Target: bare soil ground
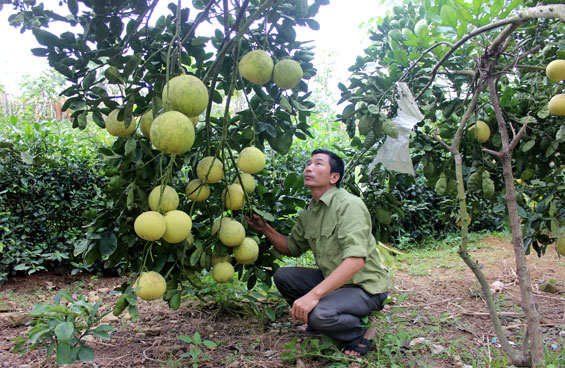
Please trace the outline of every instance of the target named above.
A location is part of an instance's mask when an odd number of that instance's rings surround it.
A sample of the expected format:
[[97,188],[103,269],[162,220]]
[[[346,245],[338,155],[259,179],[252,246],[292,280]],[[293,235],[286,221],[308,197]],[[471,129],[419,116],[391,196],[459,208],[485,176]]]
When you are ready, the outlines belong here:
[[[487,366],[487,361],[495,361],[501,354],[478,282],[454,251],[450,250],[411,256],[399,261],[393,273],[392,303],[383,310],[377,325],[376,348],[363,359],[334,358],[340,353],[300,356],[292,362],[282,360],[285,344],[296,338],[295,325],[287,313],[274,324],[268,318],[260,319],[245,311],[241,304],[223,305],[213,298],[204,300],[186,298],[178,311],[171,311],[163,301],[140,302],[140,319],[134,322],[124,317],[111,322],[116,328],[110,341],[95,339],[88,342],[95,352],[95,361],[76,365],[72,367],[192,367],[194,362],[187,358],[180,360],[180,355],[195,347],[213,358],[198,361],[198,367],[326,367],[331,366],[368,367],[391,366],[412,367],[463,367],[471,365]],[[14,337],[24,335],[29,327],[13,325],[13,312],[31,312],[34,303],[51,302],[58,291],[64,289],[103,299],[104,305],[112,306],[117,296],[106,294],[122,282],[121,278],[101,278],[84,275],[73,277],[43,273],[9,280],[0,289],[0,306],[4,306],[0,318],[0,367],[55,367],[54,359],[47,359],[43,351],[35,351],[22,356],[12,353]],[[513,343],[519,345],[525,330],[525,318],[521,308],[512,245],[498,237],[489,237],[479,241],[472,253],[496,291],[496,298],[505,331]],[[548,349],[563,354],[565,331],[565,259],[559,259],[551,246],[543,259],[531,254],[528,259],[535,298],[542,316],[542,324]],[[179,335],[193,336],[198,331],[202,338],[217,342],[218,346],[212,350],[200,345],[190,345],[178,339]],[[562,292],[555,294],[540,291],[541,284],[551,280]],[[302,338],[298,342],[309,343]]]

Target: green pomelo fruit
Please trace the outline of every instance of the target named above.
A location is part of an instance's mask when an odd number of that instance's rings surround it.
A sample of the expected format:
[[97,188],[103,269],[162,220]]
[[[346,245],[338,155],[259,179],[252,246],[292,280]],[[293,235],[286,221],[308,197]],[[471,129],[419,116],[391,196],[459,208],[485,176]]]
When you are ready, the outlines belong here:
[[185,193],[186,193],[188,198],[196,202],[200,202],[205,200],[209,197],[210,193],[210,187],[199,179],[193,179],[187,184]]
[[[161,202],[161,212],[165,213],[169,211],[177,209],[179,202],[179,198],[177,192],[171,187],[167,185],[163,191]],[[152,211],[159,211],[158,204],[159,206],[159,199],[161,190],[161,186],[156,186],[150,193],[148,198],[148,202],[149,206]]]
[[217,256],[215,255],[213,256],[211,261],[212,267],[219,263],[224,262],[230,263],[231,265],[231,260],[232,260],[230,255],[226,255],[222,257],[223,256]]
[[174,210],[166,213],[164,216],[166,223],[166,230],[162,237],[166,242],[174,244],[175,243],[179,243],[186,239],[190,233],[192,226],[192,221],[189,215],[182,211],[178,210]]
[[295,87],[299,84],[301,80],[303,75],[303,71],[299,63],[294,60],[290,59],[281,60],[275,64],[273,74],[273,79],[276,85],[282,90],[291,89]]
[[[244,190],[248,193],[252,193],[256,187],[256,182],[254,178],[251,174],[245,173],[240,173],[241,183]],[[239,183],[239,181],[236,177],[236,183]]]
[[158,116],[152,123],[150,131],[151,142],[155,145],[156,148],[165,153],[178,155],[187,152],[193,145],[195,137],[195,133],[193,125],[189,118],[183,114],[177,111],[168,111]]
[[367,135],[373,128],[373,121],[372,117],[368,115],[363,115],[359,121],[358,128],[360,136],[361,135]]
[[235,210],[240,210],[243,206],[245,202],[245,195],[243,189],[240,184],[232,184],[222,191],[222,201],[226,209]]
[[153,241],[160,239],[166,231],[166,223],[164,217],[159,213],[155,211],[146,211],[137,217],[134,223],[134,229],[137,235],[144,240]]
[[224,174],[222,162],[218,159],[211,156],[204,157],[198,164],[196,169],[197,173],[197,177],[203,182],[212,184],[217,182],[222,179]]
[[201,80],[194,76],[190,75],[180,75],[171,79],[167,85],[163,88],[162,99],[164,104],[168,103],[171,110],[177,111],[182,113],[188,117],[193,117],[201,114],[206,109],[209,100],[208,89]]
[[246,147],[240,152],[237,163],[238,167],[245,173],[254,174],[259,172],[265,167],[266,161],[265,156],[262,151],[255,147]]
[[548,64],[546,68],[546,74],[549,79],[553,81],[558,82],[564,80],[565,80],[565,60],[554,60]]
[[487,142],[490,137],[490,129],[488,125],[484,121],[478,120],[477,119],[476,123],[469,128],[469,133],[474,139],[478,139],[481,143],[483,143]]
[[243,78],[255,84],[262,85],[270,80],[273,72],[273,66],[274,64],[271,56],[262,50],[256,50],[249,52],[242,57],[239,64],[239,71]]
[[141,274],[135,282],[133,286],[135,288],[141,288],[135,292],[140,298],[149,301],[157,299],[162,297],[166,290],[166,282],[164,278],[159,273],[152,271]]
[[228,217],[223,217],[221,218],[216,218],[214,222],[211,229],[211,234],[214,235],[222,228],[223,228],[225,224],[232,220]]
[[221,227],[219,231],[219,238],[222,243],[223,244],[229,247],[234,247],[240,245],[245,237],[245,230],[242,224],[235,220],[231,220],[221,224]]
[[125,137],[131,135],[135,131],[136,127],[135,120],[131,119],[127,128],[125,126],[125,122],[122,120],[118,120],[119,109],[116,109],[111,111],[106,120],[106,129],[112,136],[121,137]]
[[150,110],[143,114],[140,120],[140,126],[142,133],[145,137],[150,138],[150,129],[154,119],[152,110]]
[[237,262],[241,264],[248,265],[256,261],[258,257],[259,251],[259,247],[257,243],[252,238],[246,237],[242,242],[242,243],[234,248],[233,251],[234,256]]
[[221,262],[212,267],[212,276],[215,281],[219,283],[224,283],[230,281],[233,277],[235,272],[234,268],[230,263],[226,262]]
[[550,99],[548,107],[551,114],[559,116],[565,116],[565,94],[557,94]]

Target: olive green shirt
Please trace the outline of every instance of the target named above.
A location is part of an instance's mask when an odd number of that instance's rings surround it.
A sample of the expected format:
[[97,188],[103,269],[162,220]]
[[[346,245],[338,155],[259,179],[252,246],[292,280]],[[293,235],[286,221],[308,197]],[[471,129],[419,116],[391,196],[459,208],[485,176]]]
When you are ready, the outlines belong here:
[[287,240],[287,246],[291,256],[298,256],[310,249],[314,255],[316,263],[326,278],[331,273],[348,257],[359,257],[365,259],[365,266],[356,273],[348,285],[358,285],[371,295],[386,292],[389,284],[388,273],[380,263],[375,240],[371,232],[371,218],[367,208],[361,199],[343,189],[332,187],[317,201],[311,200],[307,208],[300,213],[297,223],[293,228]]

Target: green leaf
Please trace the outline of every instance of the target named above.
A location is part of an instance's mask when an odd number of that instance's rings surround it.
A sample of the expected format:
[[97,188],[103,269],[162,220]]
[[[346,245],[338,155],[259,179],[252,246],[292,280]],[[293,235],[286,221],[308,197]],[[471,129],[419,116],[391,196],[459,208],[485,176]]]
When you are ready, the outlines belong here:
[[203,340],[203,345],[211,349],[213,349],[217,347],[217,343],[216,343],[213,341],[207,340]]
[[456,28],[457,26],[457,15],[455,11],[452,6],[448,5],[443,5],[440,11],[440,14],[442,21],[443,24]]
[[180,340],[189,344],[192,344],[193,342],[192,338],[190,336],[184,335],[179,335],[178,337]]
[[125,78],[129,77],[136,68],[140,65],[142,60],[140,55],[138,54],[133,54],[129,59],[124,68],[123,73],[124,78]]
[[73,361],[71,358],[71,348],[69,344],[64,342],[58,344],[56,350],[56,363],[60,366],[73,363]]
[[33,156],[27,151],[22,151],[21,153],[20,151],[20,156],[23,162],[29,165],[32,165],[34,161],[34,156]]
[[174,294],[168,302],[169,306],[172,310],[177,310],[180,306],[181,302],[181,298],[180,293],[178,293],[178,292]]
[[113,231],[107,231],[102,234],[102,235],[99,241],[99,248],[100,252],[103,256],[107,256],[112,254],[116,251],[117,247],[117,242],[118,244],[117,238]]
[[320,29],[320,24],[316,21],[313,19],[307,19],[306,22],[307,24],[311,29],[316,31]]
[[275,311],[270,308],[267,308],[265,311],[265,312],[267,316],[271,321],[275,321],[276,319],[276,315]]
[[80,129],[83,130],[86,128],[87,124],[86,112],[83,112],[79,114],[76,119],[77,119],[77,124]]
[[527,152],[532,149],[535,145],[535,139],[532,139],[526,142],[526,143],[522,145],[521,150],[523,152]]
[[199,248],[201,249],[197,249],[191,254],[190,261],[191,266],[195,266],[198,263],[203,252],[203,249]]
[[94,360],[94,353],[93,349],[88,346],[83,346],[79,349],[78,354],[78,358],[83,362],[90,362]]
[[201,344],[201,337],[198,331],[196,331],[193,336],[193,340],[194,344],[199,345]]
[[132,137],[129,137],[125,145],[124,152],[124,156],[128,156],[134,153],[136,148],[136,143],[137,145],[136,139]]
[[61,40],[58,37],[51,33],[44,30],[37,28],[33,28],[32,32],[39,44],[50,47],[61,47],[63,44]]
[[54,330],[58,340],[64,342],[68,342],[71,338],[73,334],[74,330],[74,326],[72,322],[62,322],[57,325]]

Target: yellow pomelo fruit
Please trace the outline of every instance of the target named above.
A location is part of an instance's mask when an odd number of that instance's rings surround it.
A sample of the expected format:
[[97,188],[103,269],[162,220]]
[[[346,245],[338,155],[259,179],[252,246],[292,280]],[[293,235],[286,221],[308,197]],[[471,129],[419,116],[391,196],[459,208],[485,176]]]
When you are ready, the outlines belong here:
[[197,125],[199,121],[199,116],[194,116],[189,118],[193,124],[194,129]]
[[469,128],[469,132],[472,137],[479,140],[481,143],[485,143],[490,137],[490,129],[488,125],[484,121],[478,120],[477,119],[476,123]]
[[548,64],[546,68],[546,74],[549,79],[556,82],[560,81],[565,80],[565,60],[554,60]]
[[231,265],[231,255],[219,256],[214,255],[213,257],[212,255],[212,267],[219,263],[224,262],[230,263]]
[[271,56],[262,50],[256,50],[249,52],[242,57],[239,64],[239,70],[242,77],[255,84],[262,85],[270,80],[273,72],[273,66],[274,64]]
[[150,138],[150,130],[152,123],[154,119],[152,110],[150,110],[145,113],[142,116],[140,120],[140,126],[142,133],[145,137]]
[[193,125],[189,118],[183,114],[177,111],[168,111],[158,116],[153,122],[150,129],[150,138],[155,147],[161,151],[168,154],[182,154],[190,150],[194,142],[195,134]]
[[136,122],[131,118],[130,123],[126,129],[124,120],[118,120],[119,109],[114,109],[116,110],[111,111],[106,120],[106,130],[113,136],[120,137],[124,137],[128,136],[132,134],[136,128]]
[[247,147],[240,152],[237,163],[238,167],[245,173],[254,174],[259,172],[265,167],[266,161],[265,157],[262,151],[255,147]]
[[231,219],[227,217],[223,217],[221,218],[217,218],[214,222],[211,229],[211,234],[214,235],[222,228],[223,228],[226,223],[230,221],[231,221]]
[[210,193],[210,189],[208,185],[204,183],[199,179],[193,179],[187,184],[185,193],[186,193],[188,198],[196,202],[204,201],[209,197]]
[[[171,187],[167,185],[164,190],[162,195],[161,204],[161,212],[165,213],[169,211],[177,209],[179,202],[179,198],[177,192]],[[158,211],[159,200],[161,188],[161,186],[156,186],[150,193],[148,199],[149,206],[152,211]]]
[[[224,174],[223,169],[223,164],[219,159],[212,156],[205,157],[198,163],[196,171],[197,171],[197,176],[202,182],[211,183],[215,183],[221,180]],[[208,174],[207,181],[206,178],[207,173]]]
[[[254,178],[251,174],[245,173],[240,173],[241,183],[244,190],[248,193],[252,193],[256,187],[256,182]],[[239,183],[239,179],[236,177],[235,183]]]
[[550,113],[551,113],[558,116],[565,116],[565,94],[558,94],[554,96],[553,96],[549,102],[548,108],[549,108]]
[[556,249],[559,255],[565,256],[565,234],[558,237],[558,238],[556,242]]
[[168,102],[171,110],[177,111],[182,113],[188,117],[196,116],[202,113],[206,108],[208,104],[208,89],[201,80],[194,76],[190,75],[182,75],[172,78],[163,89],[162,98],[164,105]]
[[238,184],[232,184],[222,191],[222,201],[226,209],[235,210],[239,210],[243,207],[245,200],[245,195],[242,187]]
[[222,223],[219,232],[219,238],[222,243],[223,244],[229,247],[233,247],[237,246],[241,244],[245,237],[245,230],[242,224],[235,220],[230,220]]
[[284,59],[277,62],[274,68],[273,75],[273,79],[277,86],[282,90],[291,89],[297,86],[300,82],[303,75],[303,71],[299,63],[291,59]]
[[140,298],[149,301],[157,299],[162,297],[166,290],[166,282],[164,278],[158,273],[154,271],[150,271],[141,274],[135,282],[133,286],[135,288],[141,288],[135,292]]
[[178,210],[174,210],[167,212],[164,216],[166,223],[166,230],[162,237],[166,242],[171,243],[177,243],[181,242],[187,238],[190,233],[192,226],[192,221],[188,214],[182,211]]
[[166,223],[164,217],[159,213],[155,211],[146,211],[139,215],[136,219],[134,223],[134,229],[137,235],[144,240],[153,241],[160,239],[166,231]]
[[256,261],[258,257],[259,251],[259,247],[255,240],[251,239],[253,238],[246,237],[239,246],[237,246],[233,249],[233,253],[235,258],[238,263],[246,265],[250,264]]
[[234,268],[230,263],[226,262],[221,262],[212,267],[212,276],[215,281],[219,283],[224,283],[230,281],[233,277],[235,272]]

